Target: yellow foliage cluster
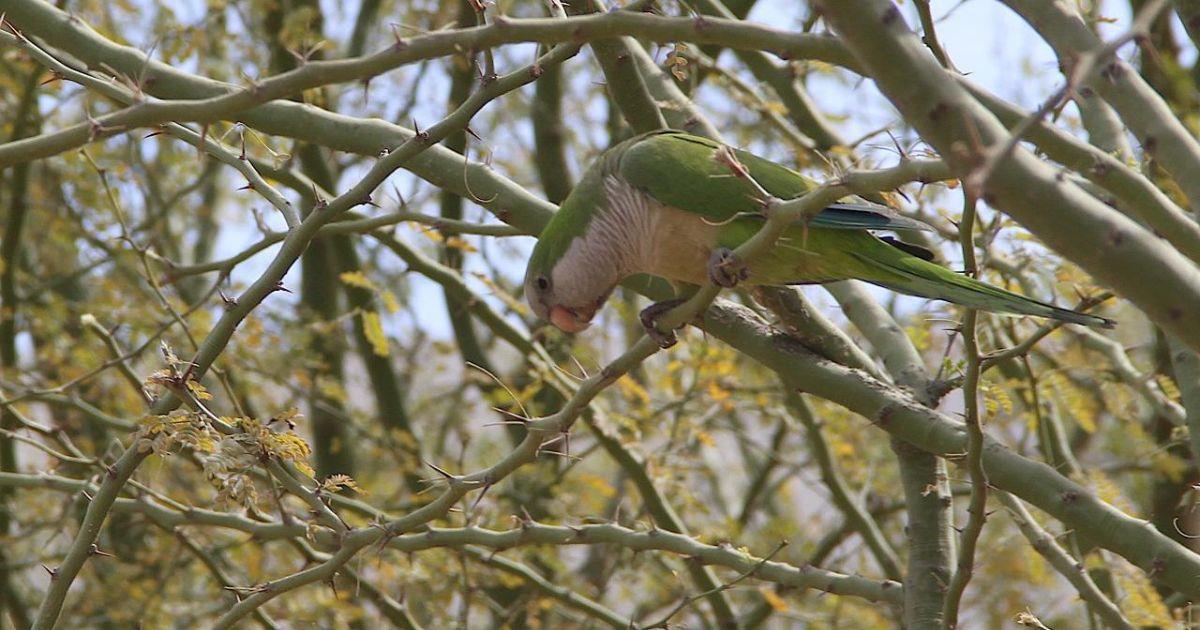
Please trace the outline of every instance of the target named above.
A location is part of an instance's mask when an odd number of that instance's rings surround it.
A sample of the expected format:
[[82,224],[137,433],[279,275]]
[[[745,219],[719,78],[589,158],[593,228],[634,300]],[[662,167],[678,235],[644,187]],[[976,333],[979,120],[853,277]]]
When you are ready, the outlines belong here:
[[1149,627],[1168,628],[1177,627],[1167,607],[1145,571],[1119,560],[1110,563],[1117,587],[1122,594],[1121,607],[1131,622],[1137,627]]

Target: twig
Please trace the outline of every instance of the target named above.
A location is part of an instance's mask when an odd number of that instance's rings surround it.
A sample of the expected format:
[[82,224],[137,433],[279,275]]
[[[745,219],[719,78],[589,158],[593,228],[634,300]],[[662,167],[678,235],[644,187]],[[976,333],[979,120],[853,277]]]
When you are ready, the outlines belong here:
[[[987,475],[983,465],[984,438],[979,407],[979,384],[981,365],[976,328],[977,309],[966,308],[962,328],[963,347],[966,363],[963,386],[964,412],[967,435],[966,465],[970,474],[972,489],[968,511],[968,520],[960,538],[958,565],[948,585],[943,607],[943,627],[950,629],[958,627],[958,614],[962,596],[973,574],[977,543],[987,517],[986,506],[988,487]],[[964,262],[965,273],[970,277],[976,275],[977,269],[973,238],[977,197],[965,190],[964,207],[960,229],[960,241]]]
[[945,69],[958,72],[942,47],[938,39],[929,0],[914,0],[922,28],[922,41],[930,50]]
[[707,591],[686,597],[673,609],[657,622],[644,626],[648,629],[657,628],[666,628],[670,619],[694,602],[714,594],[729,590],[742,581],[754,575],[761,567],[767,563],[780,551],[788,545],[787,541],[781,541],[775,549],[748,570],[739,575],[734,579]]
[[1044,557],[1058,573],[1074,586],[1079,595],[1092,609],[1096,611],[1109,627],[1124,630],[1131,630],[1135,627],[1123,614],[1118,606],[1110,600],[1092,579],[1085,567],[1058,544],[1054,537],[1045,531],[1035,520],[1019,499],[1006,492],[998,492],[998,497],[1005,506],[1013,520],[1035,551]]
[[1078,56],[1068,70],[1064,84],[1049,97],[1032,113],[1010,130],[1008,139],[1004,144],[987,150],[979,167],[971,172],[963,181],[964,191],[980,198],[988,181],[998,164],[1008,159],[1030,129],[1072,97],[1079,85],[1089,77],[1096,66],[1106,61],[1118,51],[1123,45],[1148,33],[1150,26],[1167,4],[1166,0],[1151,0],[1139,12],[1129,30],[1097,49],[1088,51]]

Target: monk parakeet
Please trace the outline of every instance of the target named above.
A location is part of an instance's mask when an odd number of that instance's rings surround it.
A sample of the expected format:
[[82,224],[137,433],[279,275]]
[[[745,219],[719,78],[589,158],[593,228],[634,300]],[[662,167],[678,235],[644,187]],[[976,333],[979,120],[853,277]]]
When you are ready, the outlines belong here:
[[[837,203],[784,233],[772,248],[732,274],[726,271],[732,250],[756,233],[764,221],[755,183],[778,199],[798,198],[811,188],[812,182],[796,171],[738,149],[732,152],[754,182],[733,175],[728,163],[715,159],[723,144],[679,131],[659,131],[636,136],[608,150],[595,161],[546,226],[531,254],[524,283],[525,296],[536,314],[567,333],[583,331],[621,279],[643,272],[677,283],[700,285],[710,281],[717,284],[792,285],[858,279],[904,293],[991,311],[1047,317],[1082,325],[1112,327],[1110,320],[1037,301],[973,279],[933,263],[930,251],[891,237],[876,237],[871,230],[906,231],[932,229],[924,223],[901,216],[885,207],[867,203]],[[642,322],[653,335],[653,318],[667,309],[652,307],[643,312]],[[674,341],[669,334],[655,337],[665,346]]]

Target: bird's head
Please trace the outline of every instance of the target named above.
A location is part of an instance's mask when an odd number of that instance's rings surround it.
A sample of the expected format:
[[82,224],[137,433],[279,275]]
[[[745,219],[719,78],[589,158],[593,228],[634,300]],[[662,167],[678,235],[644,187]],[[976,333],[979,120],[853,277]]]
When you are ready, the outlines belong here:
[[554,278],[561,277],[565,274],[557,274],[552,270],[541,272],[530,266],[525,279],[525,295],[535,314],[540,318],[548,321],[561,330],[570,333],[578,333],[588,328],[596,313],[607,298],[611,288],[605,289],[596,296],[594,291],[580,291],[569,282],[559,282]]
[[592,218],[589,210],[569,197],[546,226],[531,254],[524,280],[525,297],[536,315],[567,333],[577,333],[585,330],[623,276],[623,254],[594,230],[588,231]]

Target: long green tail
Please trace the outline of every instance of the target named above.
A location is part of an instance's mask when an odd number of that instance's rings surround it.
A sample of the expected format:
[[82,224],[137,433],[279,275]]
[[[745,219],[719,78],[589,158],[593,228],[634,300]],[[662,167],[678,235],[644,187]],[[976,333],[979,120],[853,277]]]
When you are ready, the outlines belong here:
[[989,311],[1046,317],[1070,323],[1112,329],[1116,323],[1109,319],[1059,307],[1023,296],[970,278],[881,242],[882,247],[869,247],[853,254],[862,262],[880,272],[861,279],[901,293],[945,301]]

